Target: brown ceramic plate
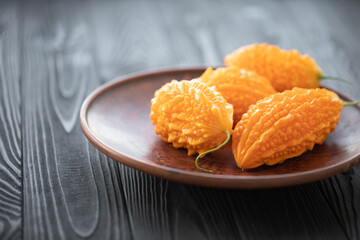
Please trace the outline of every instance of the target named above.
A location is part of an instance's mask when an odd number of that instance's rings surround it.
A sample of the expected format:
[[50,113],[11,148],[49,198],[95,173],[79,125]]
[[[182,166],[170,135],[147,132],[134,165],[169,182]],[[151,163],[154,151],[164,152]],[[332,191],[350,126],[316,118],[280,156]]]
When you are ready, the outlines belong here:
[[[95,147],[113,159],[133,168],[159,177],[184,183],[214,187],[237,188],[266,188],[287,186],[305,183],[329,177],[347,170],[358,163],[360,159],[360,109],[356,107],[345,107],[342,112],[340,122],[335,131],[331,133],[325,142],[299,157],[287,160],[284,164],[269,167],[265,166],[251,171],[242,171],[236,165],[231,150],[231,143],[219,151],[209,154],[200,161],[200,165],[207,169],[212,169],[214,173],[206,173],[198,171],[194,164],[195,156],[188,157],[186,150],[173,148],[170,144],[163,142],[159,136],[154,133],[155,128],[149,119],[150,107],[150,101],[156,91],[165,83],[175,79],[190,79],[200,76],[205,68],[189,68],[185,69],[175,69],[142,74],[115,81],[100,87],[88,96],[81,107],[80,118],[82,128],[86,136]],[[345,100],[351,100],[342,94],[338,94]]]

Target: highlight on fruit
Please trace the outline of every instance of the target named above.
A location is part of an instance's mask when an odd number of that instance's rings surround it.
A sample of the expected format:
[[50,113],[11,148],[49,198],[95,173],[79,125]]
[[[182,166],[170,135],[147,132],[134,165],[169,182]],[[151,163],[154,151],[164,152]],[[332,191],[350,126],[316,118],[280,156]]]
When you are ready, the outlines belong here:
[[338,77],[328,76],[324,75],[322,71],[314,59],[311,58],[307,55],[302,55],[296,50],[284,50],[276,46],[263,43],[265,44],[254,44],[242,47],[227,55],[224,60],[225,66],[233,66],[246,69],[257,72],[258,74],[268,78],[275,89],[280,92],[286,90],[290,90],[295,87],[306,88],[319,88],[322,79],[333,79],[348,83],[350,82]]
[[[160,135],[165,142],[171,143],[174,148],[187,148],[189,156],[198,153],[200,157],[204,156],[209,150],[216,149],[226,144],[230,137],[228,136],[232,133],[233,119],[233,108],[214,87],[208,87],[203,83],[196,81],[178,81],[174,80],[166,84],[156,91],[154,97],[151,101],[151,109],[150,118],[155,126],[155,133]],[[195,163],[199,170],[210,172],[211,171],[198,167],[198,158]]]
[[255,72],[235,67],[221,67],[216,69],[208,68],[198,79],[207,86],[215,86],[217,90],[221,93],[228,103],[232,104],[234,109],[234,125],[239,122],[243,114],[247,111],[249,106],[256,103],[259,100],[276,92],[268,79],[259,75]]
[[272,165],[284,162],[287,159],[298,156],[309,150],[312,150],[315,144],[322,144],[330,133],[335,130],[340,118],[340,114],[344,104],[337,94],[327,89],[309,89],[295,88],[292,90],[288,90],[281,93],[277,93],[261,100],[251,106],[246,114],[244,114],[241,120],[236,126],[233,135],[232,149],[237,165],[243,169],[249,169],[258,167],[262,165]]

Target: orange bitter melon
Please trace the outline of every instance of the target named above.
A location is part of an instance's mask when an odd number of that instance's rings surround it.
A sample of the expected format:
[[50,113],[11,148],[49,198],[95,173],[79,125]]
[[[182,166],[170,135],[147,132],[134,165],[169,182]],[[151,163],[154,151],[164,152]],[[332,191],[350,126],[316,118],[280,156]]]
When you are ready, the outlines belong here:
[[[187,148],[189,156],[197,152],[201,156],[216,147],[220,146],[228,141],[232,132],[233,120],[233,108],[214,87],[208,87],[203,83],[196,81],[178,81],[174,80],[166,84],[156,91],[154,97],[151,101],[151,109],[150,118],[155,126],[155,133],[160,135],[164,141],[170,143],[176,148]],[[198,157],[195,162],[198,169],[203,170],[197,164]]]
[[233,105],[234,111],[234,124],[240,121],[241,117],[248,109],[250,105],[267,96],[268,96],[277,92],[272,86],[268,79],[259,75],[255,72],[235,67],[230,67],[226,68],[218,68],[215,70],[208,68],[199,79],[208,86],[215,86],[216,88],[228,102]]
[[225,66],[234,66],[254,71],[270,80],[274,88],[278,91],[290,90],[294,87],[307,88],[318,88],[320,85],[321,79],[331,77],[324,76],[321,70],[314,60],[307,55],[302,56],[297,50],[288,50],[290,51],[283,50],[276,46],[265,44],[254,44],[252,45],[242,47],[226,56],[224,60]]
[[248,112],[244,114],[241,120],[235,127],[232,138],[232,150],[237,164],[240,168],[245,169],[255,168],[264,164],[268,165],[272,165],[283,162],[287,159],[298,156],[308,150],[312,150],[315,144],[322,144],[330,133],[334,130],[339,121],[341,111],[344,104],[339,98],[337,94],[329,90],[317,88],[318,89],[309,89],[295,88],[292,90],[288,90],[281,93],[277,93],[260,100],[255,104],[250,106]]

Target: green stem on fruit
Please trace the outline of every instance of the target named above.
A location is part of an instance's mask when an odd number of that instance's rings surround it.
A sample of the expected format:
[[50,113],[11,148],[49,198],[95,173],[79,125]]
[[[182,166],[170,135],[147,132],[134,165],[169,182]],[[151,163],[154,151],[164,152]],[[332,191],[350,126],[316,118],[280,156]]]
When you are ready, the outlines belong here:
[[344,103],[344,106],[354,106],[360,103],[360,99],[359,101],[351,102],[346,101],[342,102]]
[[322,79],[335,80],[349,84],[352,84],[352,82],[338,77],[329,76],[323,75],[319,75],[319,78]]
[[203,153],[198,155],[195,161],[195,164],[198,169],[199,170],[210,173],[212,173],[212,170],[208,170],[200,167],[198,164],[198,162],[199,158],[200,158],[211,152],[215,151],[219,149],[224,146],[228,142],[230,138],[230,134],[229,130],[226,130],[225,132],[227,136],[226,140],[220,145],[215,148],[209,150]]

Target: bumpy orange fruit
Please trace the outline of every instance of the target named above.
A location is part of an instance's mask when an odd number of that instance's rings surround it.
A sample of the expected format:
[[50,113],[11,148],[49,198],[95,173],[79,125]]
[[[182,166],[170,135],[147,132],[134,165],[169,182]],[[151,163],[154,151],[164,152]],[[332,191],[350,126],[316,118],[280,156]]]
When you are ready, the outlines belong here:
[[298,156],[308,150],[312,150],[315,144],[322,144],[330,133],[334,130],[339,120],[341,111],[344,104],[334,92],[324,89],[308,89],[294,88],[294,89],[275,94],[258,101],[255,105],[250,106],[248,112],[244,114],[241,120],[235,127],[232,138],[232,150],[237,164],[240,168],[245,169],[255,168],[263,164],[272,165],[283,162],[287,159]]
[[192,155],[196,152],[200,154],[220,145],[227,139],[227,132],[232,133],[233,118],[233,108],[214,87],[208,87],[203,83],[196,81],[178,81],[174,80],[163,86],[155,92],[155,96],[151,101],[151,109],[150,118],[156,127],[155,132],[160,135],[163,140],[170,143],[177,148],[188,148],[188,155]]
[[290,50],[288,51],[280,49],[279,47],[266,44],[254,44],[248,46],[242,47],[225,57],[224,62],[226,66],[234,66],[254,71],[270,80],[274,88],[278,91],[290,90],[294,87],[307,88],[316,88],[320,86],[320,81],[324,77],[321,69],[317,66],[316,62],[307,55],[302,56],[297,50]]
[[268,79],[259,75],[255,72],[235,67],[229,67],[227,68],[218,68],[215,70],[209,67],[199,79],[208,86],[215,86],[216,88],[228,102],[233,105],[234,111],[234,125],[240,120],[242,116],[248,109],[250,105],[267,96],[268,96],[277,92],[272,86]]

